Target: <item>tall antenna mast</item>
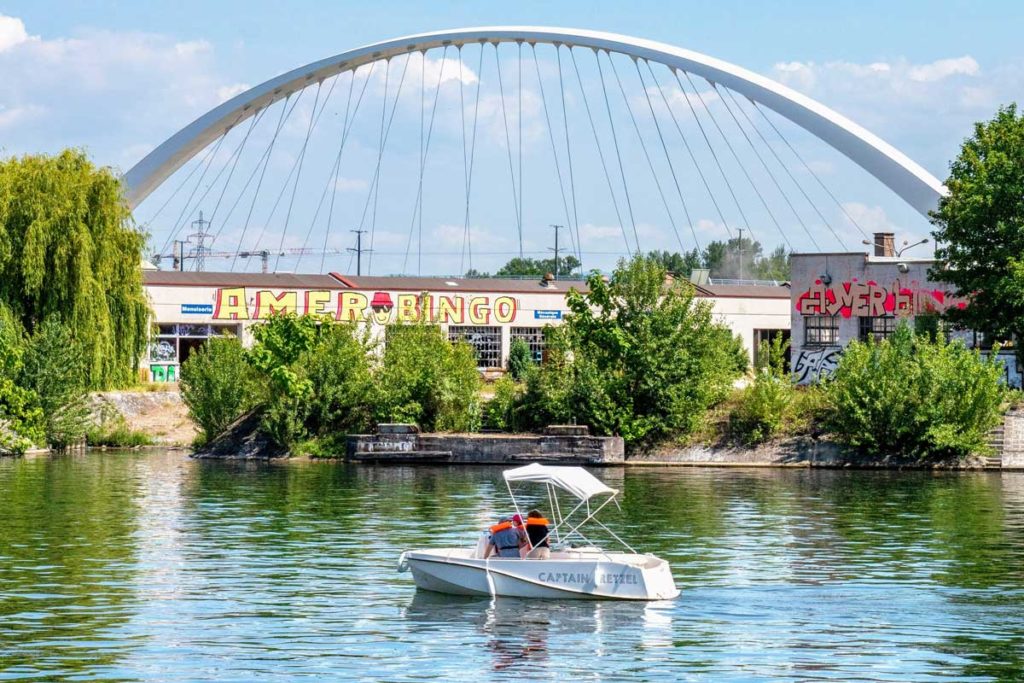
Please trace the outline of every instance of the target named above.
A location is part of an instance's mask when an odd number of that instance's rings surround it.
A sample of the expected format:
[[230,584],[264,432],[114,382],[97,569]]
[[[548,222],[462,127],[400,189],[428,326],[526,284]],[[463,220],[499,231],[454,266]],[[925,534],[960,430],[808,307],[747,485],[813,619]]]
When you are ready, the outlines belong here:
[[356,248],[348,248],[347,250],[356,254],[357,266],[357,276],[361,276],[361,257],[363,253],[368,253],[374,251],[371,249],[364,249],[362,246],[362,235],[368,231],[359,229],[361,230],[350,230],[350,232],[355,233],[357,236]]

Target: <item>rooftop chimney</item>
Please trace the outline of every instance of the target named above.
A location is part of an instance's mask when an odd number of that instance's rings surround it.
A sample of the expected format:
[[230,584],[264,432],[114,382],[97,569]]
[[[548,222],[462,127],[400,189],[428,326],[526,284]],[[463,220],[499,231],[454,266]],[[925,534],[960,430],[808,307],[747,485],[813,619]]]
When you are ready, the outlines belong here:
[[878,232],[873,234],[874,252],[875,257],[895,257],[894,233],[888,232]]

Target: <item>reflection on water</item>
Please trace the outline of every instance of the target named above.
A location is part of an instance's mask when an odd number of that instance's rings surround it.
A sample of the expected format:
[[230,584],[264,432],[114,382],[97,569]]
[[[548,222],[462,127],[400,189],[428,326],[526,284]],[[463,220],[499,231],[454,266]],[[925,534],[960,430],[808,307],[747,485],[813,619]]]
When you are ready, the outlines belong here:
[[375,679],[659,679],[1018,680],[1024,661],[1024,474],[858,472],[803,470],[605,469],[598,475],[625,493],[621,512],[609,508],[607,518],[631,544],[669,559],[683,594],[677,601],[657,603],[467,599],[416,591],[394,565],[402,548],[471,544],[479,530],[508,508],[499,468],[386,468],[320,463],[265,464],[192,462],[179,453],[97,455],[0,461],[0,679],[165,680],[290,680],[303,675]]

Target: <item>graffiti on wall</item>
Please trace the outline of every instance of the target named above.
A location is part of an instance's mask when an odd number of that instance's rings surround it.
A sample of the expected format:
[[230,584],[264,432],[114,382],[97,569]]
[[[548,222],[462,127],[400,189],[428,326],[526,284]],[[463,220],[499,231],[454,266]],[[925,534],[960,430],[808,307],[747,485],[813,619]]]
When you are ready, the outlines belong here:
[[[843,351],[843,347],[824,347],[803,349],[797,352],[792,368],[794,376],[798,384],[808,384],[831,374],[836,369]],[[1024,368],[1019,364],[1015,353],[1010,351],[998,353],[998,359],[1003,363],[1004,373],[1004,381],[1007,386],[1017,389],[1024,387]],[[988,351],[981,354],[988,355]]]
[[828,376],[834,371],[838,364],[842,351],[842,347],[824,347],[803,349],[797,353],[792,366],[792,370],[797,382],[801,384],[807,384],[817,380],[823,376]]
[[216,289],[213,318],[220,320],[260,320],[277,313],[292,313],[300,315],[328,315],[339,321],[371,321],[381,324],[418,321],[422,318],[428,322],[456,324],[487,325],[513,322],[519,307],[518,299],[510,296],[491,297],[486,295],[473,296],[408,293],[391,294],[380,290],[371,295],[355,291],[306,291],[301,295],[295,290],[278,291],[258,290],[250,297],[244,287]]
[[819,279],[814,281],[814,285],[799,295],[796,302],[796,311],[803,316],[826,315],[833,316],[838,314],[845,318],[856,317],[895,315],[901,317],[919,314],[940,312],[952,306],[963,308],[966,303],[952,296],[948,291],[921,285],[916,280],[904,284],[898,278],[888,287],[871,280],[861,282],[855,278],[850,281],[828,286]]

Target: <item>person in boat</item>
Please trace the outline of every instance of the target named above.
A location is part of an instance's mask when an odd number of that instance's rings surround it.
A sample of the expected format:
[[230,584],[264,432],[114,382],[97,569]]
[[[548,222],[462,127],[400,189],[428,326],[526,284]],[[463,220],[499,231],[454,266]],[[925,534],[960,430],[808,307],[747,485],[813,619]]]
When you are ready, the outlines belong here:
[[550,531],[547,520],[537,509],[528,512],[526,523],[526,531],[528,539],[527,553],[525,555],[525,559],[550,559],[550,546],[549,539]]
[[520,547],[526,544],[526,536],[522,528],[522,520],[518,514],[513,517],[502,517],[497,524],[490,528],[490,541],[484,555],[485,559],[493,555],[503,558],[520,558]]

